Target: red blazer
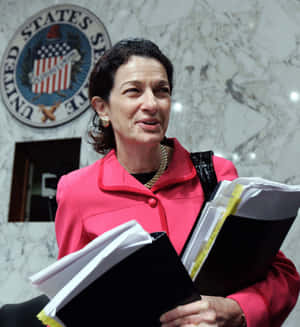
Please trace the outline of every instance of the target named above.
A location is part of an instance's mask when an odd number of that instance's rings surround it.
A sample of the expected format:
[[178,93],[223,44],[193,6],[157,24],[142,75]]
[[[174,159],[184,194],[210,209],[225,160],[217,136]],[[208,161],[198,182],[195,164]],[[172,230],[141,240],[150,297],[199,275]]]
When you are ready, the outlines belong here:
[[[62,177],[59,183],[57,193],[58,208],[55,222],[57,239],[59,250],[59,258],[67,254],[80,249],[97,236],[108,230],[129,220],[136,219],[148,232],[159,231],[166,231],[176,251],[180,252],[194,223],[204,199],[203,191],[194,167],[189,157],[189,153],[174,139],[174,150],[172,159],[167,169],[150,191],[133,177],[120,165],[113,150],[102,159],[87,167],[80,169]],[[295,304],[299,288],[299,278],[295,266],[279,252],[266,280],[230,296],[239,302],[246,316],[248,327],[277,327]],[[231,162],[223,158],[214,156],[213,161],[218,180],[232,180],[238,176],[236,170]]]

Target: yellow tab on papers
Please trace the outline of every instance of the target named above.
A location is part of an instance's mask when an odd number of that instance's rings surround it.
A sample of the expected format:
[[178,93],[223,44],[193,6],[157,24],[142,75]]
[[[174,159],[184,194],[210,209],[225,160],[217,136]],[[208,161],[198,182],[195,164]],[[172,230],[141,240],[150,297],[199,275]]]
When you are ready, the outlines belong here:
[[194,281],[194,278],[202,265],[202,264],[207,256],[215,240],[225,221],[227,217],[235,213],[238,205],[241,199],[240,197],[243,190],[243,186],[241,184],[237,184],[234,189],[232,193],[231,197],[225,211],[213,230],[213,231],[205,245],[201,248],[191,269],[190,274],[191,277]]
[[51,327],[63,327],[62,325],[52,318],[46,315],[43,309],[37,316],[37,317],[43,324],[47,326],[47,325]]

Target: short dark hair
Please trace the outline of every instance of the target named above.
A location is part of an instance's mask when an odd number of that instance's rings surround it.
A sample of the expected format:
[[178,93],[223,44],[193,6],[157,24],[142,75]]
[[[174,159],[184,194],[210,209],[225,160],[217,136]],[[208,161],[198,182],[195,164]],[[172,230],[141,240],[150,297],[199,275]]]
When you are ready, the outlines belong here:
[[[164,67],[166,71],[171,93],[173,88],[173,66],[170,60],[164,55],[156,44],[149,40],[140,38],[130,38],[119,41],[111,48],[106,51],[99,59],[90,75],[89,84],[89,97],[90,101],[94,96],[98,96],[108,103],[110,94],[114,84],[115,73],[120,66],[127,63],[131,56],[139,56],[151,58],[158,60]],[[113,130],[111,126],[104,128],[96,112],[93,118],[93,126],[89,131],[89,135],[92,140],[92,144],[96,152],[101,154],[105,154],[110,150],[116,147]]]

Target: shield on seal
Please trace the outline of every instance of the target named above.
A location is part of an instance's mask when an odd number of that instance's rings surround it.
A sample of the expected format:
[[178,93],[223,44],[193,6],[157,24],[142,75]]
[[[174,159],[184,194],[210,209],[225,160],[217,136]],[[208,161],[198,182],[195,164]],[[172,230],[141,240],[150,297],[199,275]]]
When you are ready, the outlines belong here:
[[60,36],[59,25],[53,25],[49,30],[46,42],[40,48],[36,50],[34,62],[32,81],[32,92],[38,94],[44,93],[51,94],[54,92],[68,89],[70,87],[72,64],[71,47],[66,42],[60,41]]

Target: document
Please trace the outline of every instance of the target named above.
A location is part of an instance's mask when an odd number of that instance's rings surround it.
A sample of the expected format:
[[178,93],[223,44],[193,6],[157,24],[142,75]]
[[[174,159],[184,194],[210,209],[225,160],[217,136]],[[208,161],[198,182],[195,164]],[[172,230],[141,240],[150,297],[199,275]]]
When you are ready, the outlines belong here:
[[81,250],[66,256],[30,278],[32,283],[52,299],[38,316],[42,322],[52,327],[74,327],[91,326],[95,324],[115,326],[123,325],[135,327],[142,326],[151,327],[160,326],[159,319],[160,315],[174,307],[201,298],[176,252],[165,233],[155,233],[150,235],[135,221],[130,221],[101,235]]
[[207,202],[195,224],[181,255],[182,261],[201,294],[225,296],[264,278],[270,265],[286,236],[297,214],[300,204],[300,186],[278,183],[260,178],[238,178],[233,181],[224,181],[220,183],[211,200]]
[[[139,224],[132,220],[109,231],[87,244],[83,249],[65,256],[48,267],[30,277],[31,283],[44,293],[51,298],[55,296],[60,291],[60,297],[66,296],[64,294],[74,289],[77,291],[72,293],[73,297],[83,288],[92,283],[93,279],[109,270],[112,266],[143,246],[152,242],[152,238],[150,234],[145,231]],[[61,292],[61,290],[68,282],[68,288]],[[96,273],[92,274],[94,269],[98,269]],[[87,265],[93,259],[93,264]]]

